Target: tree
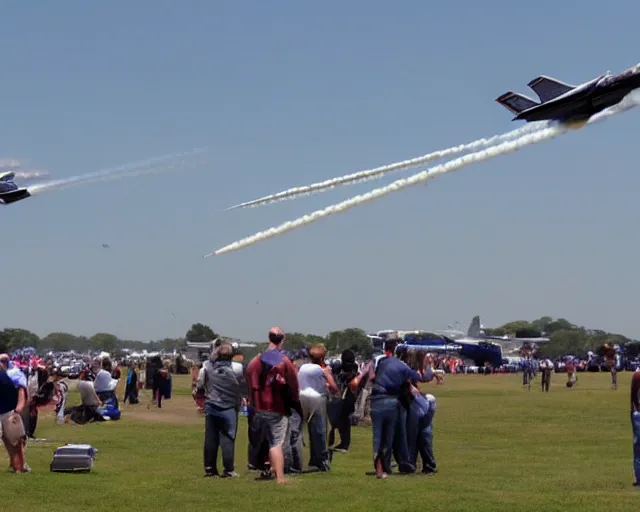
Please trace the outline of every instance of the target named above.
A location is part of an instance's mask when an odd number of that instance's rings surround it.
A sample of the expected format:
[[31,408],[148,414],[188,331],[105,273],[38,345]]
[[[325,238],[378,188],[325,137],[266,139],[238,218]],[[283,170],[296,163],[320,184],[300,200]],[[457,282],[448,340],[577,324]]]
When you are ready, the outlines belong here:
[[5,353],[10,351],[10,344],[9,346],[10,341],[9,337],[5,330],[1,331],[0,332],[0,353]]
[[115,335],[107,333],[98,333],[90,338],[89,343],[93,350],[99,350],[107,352],[114,352],[120,346],[119,339]]
[[286,335],[284,347],[288,350],[296,350],[302,347],[307,344],[307,340],[308,336],[302,333],[298,332],[294,332],[288,333]]
[[589,339],[585,332],[580,330],[564,330],[553,333],[550,337],[550,342],[540,347],[539,355],[552,358],[558,357],[569,354],[579,356],[584,356],[589,349]]
[[328,334],[326,338],[326,345],[329,351],[336,352],[340,352],[346,349],[351,349],[363,355],[367,356],[372,353],[371,341],[363,330],[358,328],[349,328],[339,331],[333,331]]
[[544,316],[540,318],[531,322],[531,325],[542,333],[547,333],[548,335],[548,325],[552,323],[553,322],[553,318],[549,316]]
[[579,329],[578,327],[565,319],[561,318],[556,320],[548,323],[546,327],[546,331],[547,335],[551,335],[555,332],[562,331],[570,331]]
[[40,338],[32,332],[28,330],[20,328],[7,328],[2,331],[2,334],[0,344],[5,344],[7,350],[14,350],[29,347],[37,348],[40,343]]
[[210,342],[216,339],[219,336],[209,326],[201,323],[196,323],[191,326],[189,331],[187,332],[185,337],[188,342],[197,343],[203,343]]
[[44,349],[49,349],[53,351],[58,351],[81,350],[80,342],[85,340],[85,348],[87,348],[86,339],[82,340],[70,333],[58,332],[48,334],[45,338],[42,339],[41,344]]
[[506,334],[515,337],[541,337],[541,332],[530,322],[521,320],[519,321],[510,322],[502,326],[502,328]]

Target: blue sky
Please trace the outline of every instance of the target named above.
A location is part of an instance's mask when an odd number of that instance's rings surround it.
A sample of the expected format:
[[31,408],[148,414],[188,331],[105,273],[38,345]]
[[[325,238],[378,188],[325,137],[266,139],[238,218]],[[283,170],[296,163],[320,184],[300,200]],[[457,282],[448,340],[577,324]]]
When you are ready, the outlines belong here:
[[155,339],[184,333],[192,322],[202,321],[225,333],[249,339],[262,339],[270,326],[323,334],[335,328],[444,328],[458,319],[465,327],[476,313],[489,325],[544,315],[563,316],[579,324],[640,337],[636,318],[640,242],[637,226],[639,112],[632,112],[578,132],[440,178],[233,253],[202,261],[202,255],[243,237],[368,190],[409,173],[257,209],[221,212],[224,207],[284,189],[404,159],[516,128],[511,115],[493,100],[508,88],[527,94],[526,82],[542,73],[577,84],[608,70],[618,72],[638,62],[637,33],[640,3],[620,0],[614,10],[573,7],[571,3],[375,1],[194,1],[66,2],[38,1],[5,5],[0,26],[1,96],[0,157],[16,157],[63,177],[206,145],[211,149],[202,167],[185,172],[141,176],[65,189],[2,208],[2,260],[4,268],[0,325],[30,328],[41,335],[57,330],[89,335],[102,330],[130,339]]

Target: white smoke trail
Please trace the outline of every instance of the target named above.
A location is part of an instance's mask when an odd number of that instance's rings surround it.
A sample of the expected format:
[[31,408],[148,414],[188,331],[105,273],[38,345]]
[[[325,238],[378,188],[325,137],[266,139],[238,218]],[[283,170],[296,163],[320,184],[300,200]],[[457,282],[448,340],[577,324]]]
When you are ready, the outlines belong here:
[[0,159],[0,170],[10,170],[15,169],[21,167],[21,163],[19,161],[12,159]]
[[14,178],[16,179],[25,181],[42,178],[50,175],[50,172],[46,170],[34,170],[30,171],[18,171],[14,172]]
[[292,199],[301,196],[325,191],[339,186],[358,183],[381,178],[389,172],[403,170],[422,165],[429,162],[465,152],[472,151],[506,141],[515,139],[523,135],[541,130],[549,126],[550,122],[531,123],[506,133],[476,140],[472,142],[432,152],[422,156],[413,158],[372,169],[361,171],[343,176],[330,179],[305,186],[295,187],[281,192],[243,203],[227,208],[225,211],[241,208],[260,206]]
[[[317,211],[312,213],[237,241],[204,256],[204,258],[229,252],[234,251],[309,224],[330,215],[343,212],[351,208],[376,199],[398,190],[427,181],[442,174],[456,171],[472,164],[487,160],[516,151],[526,146],[539,143],[556,137],[568,131],[568,128],[561,125],[555,125],[543,130],[522,136],[515,140],[502,143],[477,152],[468,154],[433,167],[408,178],[400,179],[390,184]],[[640,98],[629,95],[619,104],[592,117],[587,123],[590,124],[627,110],[640,104]]]
[[29,193],[33,195],[74,185],[79,184],[118,178],[127,176],[134,176],[145,173],[151,173],[167,171],[177,168],[182,168],[183,161],[180,159],[185,159],[204,152],[207,148],[200,148],[191,151],[167,155],[138,162],[131,163],[78,176],[36,184],[28,188]]

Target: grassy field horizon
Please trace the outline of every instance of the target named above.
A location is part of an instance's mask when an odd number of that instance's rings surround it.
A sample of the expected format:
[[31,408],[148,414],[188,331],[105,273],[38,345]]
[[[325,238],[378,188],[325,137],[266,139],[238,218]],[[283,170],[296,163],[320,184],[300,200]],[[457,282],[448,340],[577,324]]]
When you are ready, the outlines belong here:
[[[424,385],[424,391],[434,394],[439,402],[434,427],[434,449],[439,471],[436,476],[393,476],[383,482],[364,474],[372,470],[371,435],[370,427],[354,427],[350,454],[335,454],[331,473],[293,476],[291,485],[279,488],[273,481],[255,482],[256,474],[247,470],[246,420],[241,417],[236,446],[236,469],[242,476],[233,480],[203,479],[203,423],[189,395],[190,376],[174,376],[174,396],[159,409],[147,409],[148,395],[136,406],[123,406],[121,421],[84,425],[55,425],[51,412],[41,416],[36,435],[47,440],[30,444],[26,455],[34,473],[21,475],[0,471],[3,504],[10,510],[47,510],[88,508],[93,511],[111,510],[124,506],[138,510],[248,510],[291,511],[293,507],[310,511],[402,511],[423,507],[440,511],[510,511],[601,510],[609,506],[621,510],[637,510],[640,489],[633,488],[632,443],[629,409],[630,372],[619,373],[619,391],[611,391],[609,374],[578,374],[578,384],[572,389],[565,388],[566,374],[553,375],[551,392],[542,394],[538,377],[529,390],[521,386],[521,375],[446,375],[444,386]],[[90,443],[99,450],[93,473],[83,475],[55,474],[48,472],[53,450],[64,443]],[[0,463],[9,466],[5,453],[1,454]]]

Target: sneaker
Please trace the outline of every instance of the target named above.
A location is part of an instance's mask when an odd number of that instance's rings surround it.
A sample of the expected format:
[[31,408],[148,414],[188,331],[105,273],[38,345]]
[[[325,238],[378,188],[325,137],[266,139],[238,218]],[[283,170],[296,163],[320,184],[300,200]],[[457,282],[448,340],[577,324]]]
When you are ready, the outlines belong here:
[[206,467],[204,477],[218,477],[219,475],[216,469],[211,467]]
[[228,472],[224,471],[221,475],[220,474],[221,478],[236,478],[240,476],[239,474],[234,471]]
[[19,472],[18,472],[11,466],[9,466],[9,472],[14,473],[30,473],[33,471],[32,470],[29,465],[25,463],[23,466],[23,470]]
[[348,450],[344,448],[338,447],[332,449],[333,452],[339,452],[337,453],[347,454],[348,452]]

